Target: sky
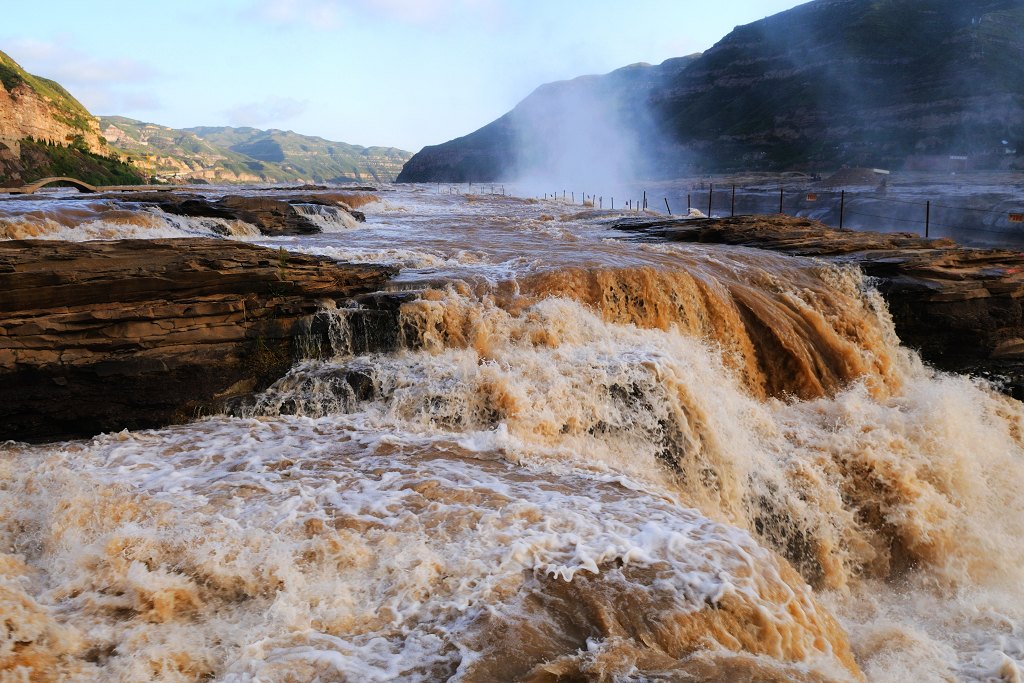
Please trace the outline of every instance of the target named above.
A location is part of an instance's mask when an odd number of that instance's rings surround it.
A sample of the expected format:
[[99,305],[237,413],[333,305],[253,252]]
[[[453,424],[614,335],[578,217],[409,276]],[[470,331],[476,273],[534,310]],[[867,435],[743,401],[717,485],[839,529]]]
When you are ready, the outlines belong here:
[[1,0],[0,49],[32,73],[59,81],[95,115],[121,115],[177,128],[226,125],[284,129],[354,144],[393,146],[412,151],[470,133],[505,113],[542,83],[609,71],[636,62],[656,63],[707,49],[734,28],[800,4],[800,0],[313,0],[108,0],[102,3],[56,0],[44,3]]

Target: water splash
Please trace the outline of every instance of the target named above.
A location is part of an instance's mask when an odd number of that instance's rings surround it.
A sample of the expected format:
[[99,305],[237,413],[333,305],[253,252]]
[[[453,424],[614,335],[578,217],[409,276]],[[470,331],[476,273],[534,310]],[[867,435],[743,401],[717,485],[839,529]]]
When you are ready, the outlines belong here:
[[[732,247],[621,244],[602,231],[592,213],[556,215],[552,203],[436,196],[412,187],[405,208],[395,199],[361,229],[358,246],[330,236],[300,245],[309,250],[417,252],[402,282],[393,353],[363,354],[353,343],[353,309],[336,309],[327,335],[337,354],[311,353],[239,418],[218,418],[172,429],[40,447],[6,446],[0,454],[0,599],[19,624],[0,644],[0,669],[30,666],[80,679],[233,680],[522,678],[792,680],[952,680],[1016,680],[1024,670],[1024,571],[1018,559],[1023,534],[1024,412],[1019,404],[968,378],[934,373],[899,345],[882,302],[854,271]],[[466,275],[447,287],[435,284],[438,272]]]
[[261,235],[257,227],[240,221],[215,218],[188,217],[169,214],[156,207],[141,209],[128,209],[113,201],[66,201],[6,202],[2,209],[14,209],[0,213],[0,239],[39,239],[72,241],[193,237],[217,237],[254,238]]

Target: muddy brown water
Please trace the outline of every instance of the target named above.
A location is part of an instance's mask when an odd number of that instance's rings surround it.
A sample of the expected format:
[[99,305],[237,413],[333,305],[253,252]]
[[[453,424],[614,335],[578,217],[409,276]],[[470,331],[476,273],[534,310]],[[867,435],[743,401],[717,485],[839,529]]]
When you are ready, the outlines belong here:
[[[1020,680],[1024,672],[1024,503],[1021,405],[968,378],[932,372],[898,342],[883,303],[856,271],[736,247],[623,243],[602,225],[609,213],[508,197],[439,195],[434,187],[414,186],[383,193],[359,226],[323,215],[324,235],[268,240],[237,224],[229,235],[346,260],[387,262],[404,266],[392,288],[411,293],[400,313],[407,343],[394,354],[346,354],[346,310],[335,310],[336,357],[302,360],[240,417],[216,417],[173,428],[37,446],[3,445],[0,455],[0,675],[11,680],[305,681],[392,680],[652,680],[791,681]],[[2,205],[1,229],[67,239],[225,233],[224,227],[119,204],[51,201]]]

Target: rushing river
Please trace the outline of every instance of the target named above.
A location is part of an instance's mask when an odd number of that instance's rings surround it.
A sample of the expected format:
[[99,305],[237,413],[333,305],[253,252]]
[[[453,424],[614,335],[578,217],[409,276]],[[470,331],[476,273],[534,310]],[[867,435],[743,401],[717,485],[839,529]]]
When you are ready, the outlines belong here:
[[38,446],[0,444],[0,681],[29,679],[29,665],[57,680],[109,681],[569,681],[1022,681],[1024,671],[1024,409],[971,378],[933,372],[899,344],[883,302],[855,270],[737,247],[623,242],[603,222],[610,213],[547,201],[440,193],[434,185],[382,191],[361,225],[321,211],[321,236],[263,239],[249,226],[179,218],[108,201],[0,200],[0,235],[65,239],[226,235],[348,261],[393,263],[404,269],[390,287],[409,293],[401,311],[404,347],[391,354],[352,354],[344,307],[334,311],[336,357],[302,360],[239,417],[210,417],[184,426]]

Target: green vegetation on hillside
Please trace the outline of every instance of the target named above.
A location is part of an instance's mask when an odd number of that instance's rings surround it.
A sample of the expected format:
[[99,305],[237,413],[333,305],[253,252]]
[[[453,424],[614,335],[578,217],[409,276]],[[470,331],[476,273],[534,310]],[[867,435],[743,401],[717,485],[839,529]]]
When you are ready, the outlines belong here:
[[46,177],[72,177],[94,185],[129,185],[144,184],[144,179],[135,168],[117,159],[95,154],[89,151],[81,144],[66,147],[26,139],[21,142],[22,182],[27,183]]
[[254,179],[259,179],[263,164],[256,163],[250,158],[210,144],[192,133],[124,117],[100,117],[101,128],[105,133],[112,126],[124,134],[111,145],[132,163],[145,170],[148,174],[169,178],[207,177],[214,180],[223,175],[228,180],[249,175]]
[[101,127],[106,133],[118,136],[113,145],[137,165],[160,177],[187,179],[191,177],[225,181],[241,179],[268,182],[320,182],[371,181],[388,182],[393,181],[412,154],[395,148],[373,147],[367,148],[279,130],[266,131],[252,128],[202,127],[180,130],[120,117],[101,117]]
[[327,140],[319,137],[301,135],[290,131],[224,127],[199,127],[188,129],[208,142],[254,159],[270,167],[276,167],[288,179],[303,179],[317,182],[370,181],[390,182],[395,179],[406,161],[411,157],[410,153],[395,148],[381,147],[366,147]]

